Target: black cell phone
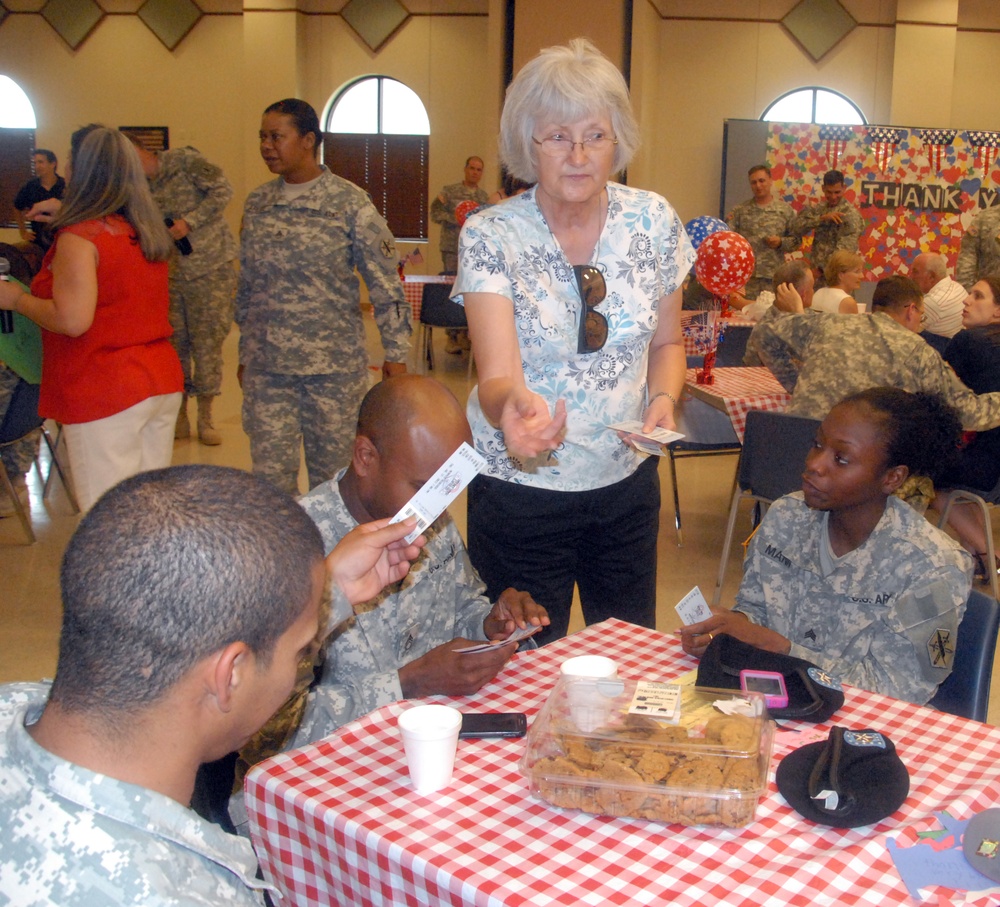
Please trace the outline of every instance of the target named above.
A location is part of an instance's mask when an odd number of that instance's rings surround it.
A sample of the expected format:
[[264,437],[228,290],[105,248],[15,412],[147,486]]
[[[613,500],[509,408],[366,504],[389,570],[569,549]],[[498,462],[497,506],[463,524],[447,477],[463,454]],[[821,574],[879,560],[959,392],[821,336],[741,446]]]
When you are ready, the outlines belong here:
[[526,735],[527,727],[526,715],[522,713],[470,713],[463,714],[459,738],[516,738]]

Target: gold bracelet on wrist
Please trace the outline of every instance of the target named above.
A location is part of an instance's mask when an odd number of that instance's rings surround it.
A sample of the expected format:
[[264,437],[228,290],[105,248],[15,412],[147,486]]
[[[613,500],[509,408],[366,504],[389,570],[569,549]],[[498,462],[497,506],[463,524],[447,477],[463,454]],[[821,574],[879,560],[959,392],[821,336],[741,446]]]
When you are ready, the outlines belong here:
[[653,401],[660,397],[666,397],[672,402],[674,406],[677,406],[677,400],[671,393],[664,391],[657,393],[650,398],[647,405],[651,405]]

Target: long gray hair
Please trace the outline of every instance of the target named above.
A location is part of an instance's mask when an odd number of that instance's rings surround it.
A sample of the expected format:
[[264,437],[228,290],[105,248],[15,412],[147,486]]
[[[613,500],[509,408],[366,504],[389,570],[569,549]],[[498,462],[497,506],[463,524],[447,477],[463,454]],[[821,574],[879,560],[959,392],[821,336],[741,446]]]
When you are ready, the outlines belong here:
[[93,125],[83,128],[87,131],[81,142],[73,142],[74,149],[71,162],[71,176],[63,205],[51,224],[52,233],[63,227],[116,214],[123,216],[136,231],[143,254],[150,261],[168,260],[173,249],[173,241],[164,224],[162,214],[152,197],[137,152],[128,138],[116,129]]

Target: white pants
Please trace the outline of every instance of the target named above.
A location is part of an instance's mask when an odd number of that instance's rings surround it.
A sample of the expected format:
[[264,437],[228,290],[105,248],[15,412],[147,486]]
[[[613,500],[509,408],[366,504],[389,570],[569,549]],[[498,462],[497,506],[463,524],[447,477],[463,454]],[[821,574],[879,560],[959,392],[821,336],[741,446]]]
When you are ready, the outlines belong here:
[[172,458],[174,428],[181,401],[180,392],[150,397],[117,414],[89,422],[63,425],[63,436],[66,442],[73,482],[81,511],[86,513],[104,492],[122,480],[140,472],[169,466]]

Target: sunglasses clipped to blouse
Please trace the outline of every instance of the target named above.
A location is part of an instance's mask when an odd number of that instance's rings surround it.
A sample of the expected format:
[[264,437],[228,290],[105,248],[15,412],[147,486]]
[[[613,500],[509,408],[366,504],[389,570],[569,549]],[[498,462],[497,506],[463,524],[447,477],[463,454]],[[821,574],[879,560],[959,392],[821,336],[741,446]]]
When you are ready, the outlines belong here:
[[592,265],[577,265],[573,268],[584,309],[580,324],[578,339],[578,354],[597,352],[605,346],[608,337],[609,325],[606,316],[595,309],[605,300],[607,292],[606,282],[601,271]]

